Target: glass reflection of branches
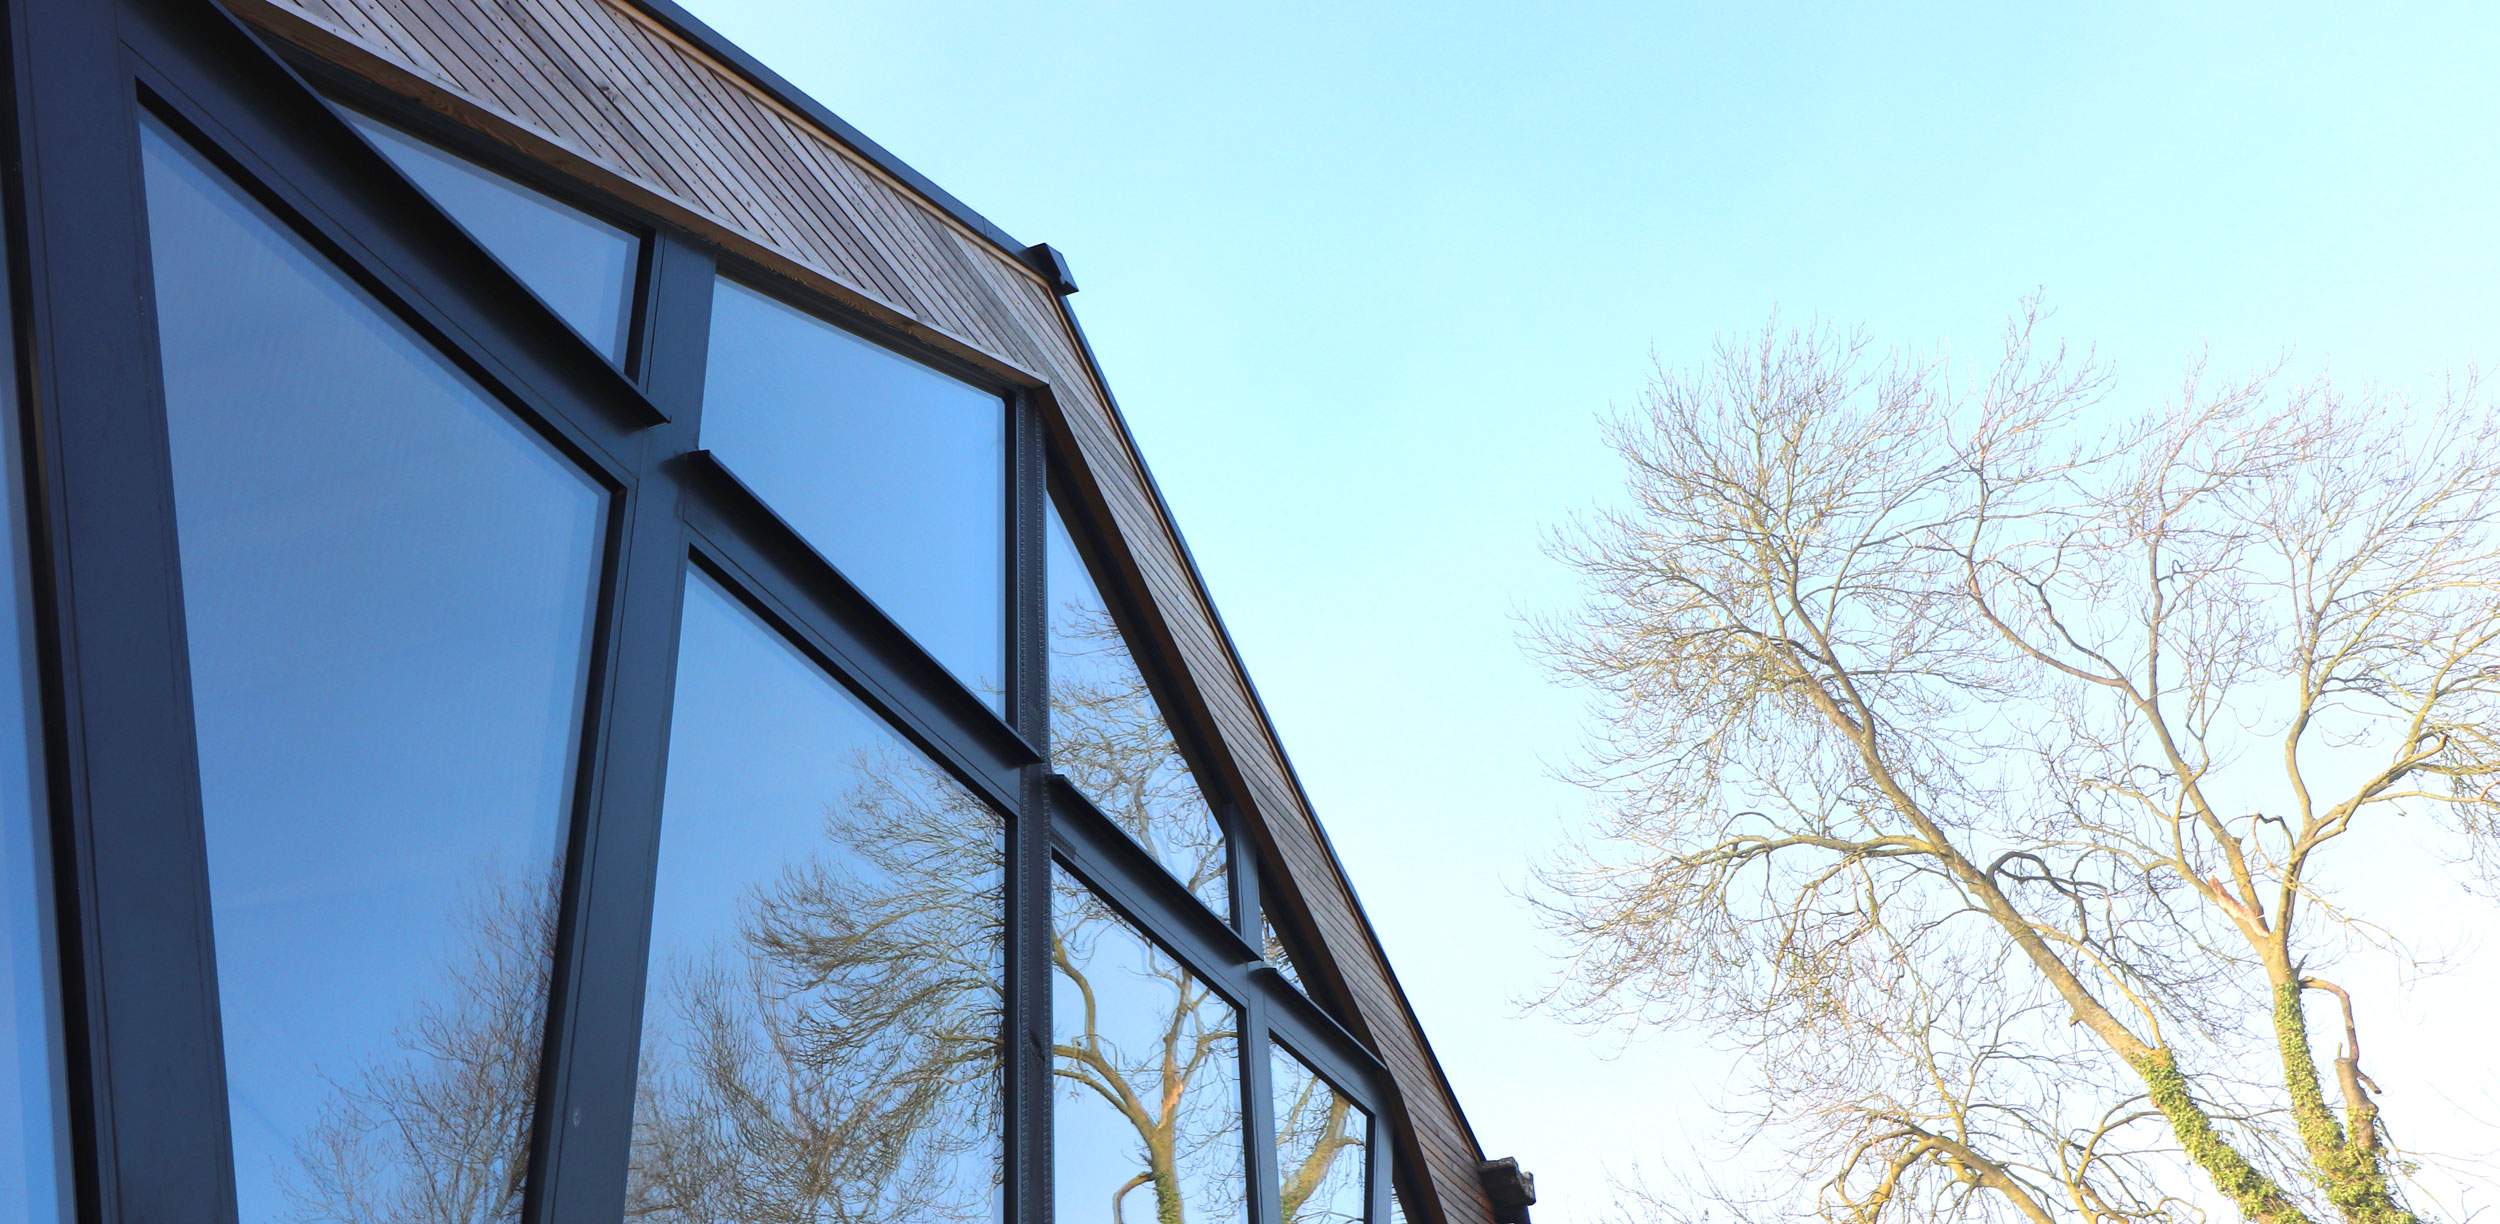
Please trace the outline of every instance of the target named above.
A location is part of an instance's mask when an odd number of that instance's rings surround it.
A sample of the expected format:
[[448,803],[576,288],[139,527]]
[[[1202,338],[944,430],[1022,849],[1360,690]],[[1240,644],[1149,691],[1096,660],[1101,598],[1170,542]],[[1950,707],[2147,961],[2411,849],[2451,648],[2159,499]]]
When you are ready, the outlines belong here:
[[1278,1199],[1281,1224],[1361,1224],[1365,1216],[1365,1152],[1370,1120],[1351,1101],[1280,1046],[1271,1046],[1271,1085],[1279,1178]]
[[999,1215],[1003,1144],[1000,1059],[1004,965],[1003,833],[1001,819],[706,583],[689,597],[633,1143],[628,1218],[670,1224],[876,1224],[921,1220],[981,1224]]
[[418,1002],[413,1019],[394,1030],[388,1053],[361,1060],[347,1079],[324,1075],[332,1090],[314,1121],[293,1143],[298,1169],[282,1183],[296,1220],[329,1224],[495,1224],[520,1218],[554,937],[557,871],[529,883],[485,868],[476,877],[489,882],[465,899],[453,928],[467,936],[455,962],[445,965],[435,991]]
[[1310,991],[1303,978],[1291,946],[1271,915],[1263,904],[1261,908],[1261,947],[1263,959],[1308,998]]
[[536,885],[479,872],[493,882],[469,897],[456,928],[471,934],[464,953],[441,971],[440,988],[415,1008],[415,1019],[393,1032],[391,1051],[360,1063],[350,1079],[326,1078],[332,1090],[313,1126],[294,1140],[298,1171],[284,1186],[298,1220],[342,1224],[489,1224],[520,1218],[520,1194],[530,1148],[530,1115],[537,1096],[537,1047],[547,1014],[547,963],[555,943],[555,871]]
[[661,988],[671,1013],[652,1017],[638,1096],[633,1213],[639,1218],[694,1221],[987,1220],[998,1175],[1001,918],[996,896],[965,887],[999,877],[994,816],[917,759],[886,751],[856,757],[860,786],[824,822],[828,855],[794,865],[749,893],[734,944],[674,957]]
[[1056,1218],[1063,1224],[1143,1221],[1139,1207],[1150,1203],[1155,1224],[1217,1224],[1244,1219],[1246,1205],[1238,1089],[1237,1023],[1234,1009],[1161,949],[1144,939],[1064,868],[1053,873],[1053,1077],[1064,1088],[1054,1112]]
[[1050,764],[1216,912],[1228,912],[1227,856],[1222,833],[1108,607],[1055,509],[1048,517],[1048,580],[1050,604]]

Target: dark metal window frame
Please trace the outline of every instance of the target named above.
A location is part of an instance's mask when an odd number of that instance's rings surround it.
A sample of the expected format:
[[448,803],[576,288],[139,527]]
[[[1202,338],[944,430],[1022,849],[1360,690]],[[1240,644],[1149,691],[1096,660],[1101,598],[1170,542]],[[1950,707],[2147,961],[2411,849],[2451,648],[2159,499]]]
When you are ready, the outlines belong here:
[[[1058,861],[1240,1009],[1244,1136],[1254,1224],[1277,1224],[1268,1049],[1271,1032],[1370,1115],[1370,1219],[1387,1222],[1395,1096],[1378,1058],[1260,958],[1257,855],[1206,756],[1207,733],[1167,699],[1163,710],[1228,836],[1234,913],[1214,915],[1046,764],[1047,622],[1042,525],[1054,461],[1044,400],[640,213],[422,119],[407,101],[322,73],[363,108],[644,235],[629,359],[620,370],[547,309],[327,107],[302,74],[207,0],[6,0],[8,266],[19,362],[62,975],[72,1146],[82,1220],[233,1220],[235,1208],[200,797],[137,136],[142,107],[175,128],[572,458],[611,498],[529,1178],[529,1221],[612,1224],[622,1209],[680,611],[688,566],[704,569],[1009,820],[1006,1224],[1047,1224],[1050,1211],[1050,869]],[[1004,397],[1009,415],[1009,718],[1003,721],[697,445],[713,278],[722,272]],[[1171,692],[1169,663],[1133,635],[1130,649],[1162,699]],[[1085,552],[1100,540],[1073,498],[1060,511]],[[1129,619],[1134,597],[1093,567],[1116,618]]]

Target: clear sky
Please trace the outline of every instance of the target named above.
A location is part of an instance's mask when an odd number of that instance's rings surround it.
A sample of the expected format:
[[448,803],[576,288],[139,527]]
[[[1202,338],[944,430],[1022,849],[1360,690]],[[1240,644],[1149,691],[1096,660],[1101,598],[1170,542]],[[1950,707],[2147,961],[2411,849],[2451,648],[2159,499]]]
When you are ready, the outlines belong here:
[[1545,770],[1572,750],[1580,711],[1520,656],[1516,616],[1566,603],[1571,586],[1537,548],[1539,530],[1619,485],[1593,419],[1639,394],[1652,350],[1671,365],[1698,360],[1716,332],[1754,330],[1772,309],[1866,324],[1879,339],[1986,357],[2014,301],[2044,286],[2063,331],[2118,362],[2121,395],[2149,403],[2204,345],[2226,371],[2292,352],[2299,367],[2407,388],[2500,351],[2500,10],[2136,5],[1486,5],[856,4],[823,0],[687,0],[698,14],[1018,238],[1061,247],[1084,290],[1073,303],[1489,1155],[1515,1154],[1540,1175],[1542,1221],[1589,1220],[1604,1201],[1603,1172],[1711,1133],[1697,1102],[1724,1073],[1689,1035],[1649,1038],[1607,1063],[1588,1038],[1513,1006],[1550,971],[1541,940],[1510,891],[1583,804]]

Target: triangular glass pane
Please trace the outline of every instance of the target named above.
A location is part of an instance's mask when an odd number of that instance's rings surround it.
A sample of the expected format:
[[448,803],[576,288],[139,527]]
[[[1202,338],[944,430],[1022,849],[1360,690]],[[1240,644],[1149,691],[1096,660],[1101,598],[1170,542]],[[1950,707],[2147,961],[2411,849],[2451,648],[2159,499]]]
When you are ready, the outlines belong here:
[[1266,908],[1262,904],[1262,954],[1264,959],[1275,968],[1294,986],[1308,996],[1310,992],[1303,978],[1290,945]]
[[613,362],[621,363],[625,357],[640,242],[636,236],[513,180],[362,114],[342,112],[400,171],[556,313]]
[[1048,514],[1047,578],[1050,609],[1050,764],[1219,915],[1229,911],[1228,854],[1223,832],[1197,784],[1109,608],[1055,507]]

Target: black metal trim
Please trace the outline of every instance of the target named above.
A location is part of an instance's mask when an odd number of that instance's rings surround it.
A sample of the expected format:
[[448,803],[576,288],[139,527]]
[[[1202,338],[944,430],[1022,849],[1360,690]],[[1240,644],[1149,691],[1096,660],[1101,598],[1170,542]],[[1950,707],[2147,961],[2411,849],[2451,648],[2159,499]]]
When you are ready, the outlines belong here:
[[[55,1196],[51,1213],[27,1224],[69,1224],[80,1197],[69,1088],[70,953],[79,919],[63,899],[74,895],[74,880],[56,878],[56,869],[71,862],[71,854],[54,850],[59,837],[49,777],[62,718],[58,669],[59,635],[48,611],[58,597],[44,555],[45,527],[32,417],[22,376],[16,303],[23,285],[6,272],[23,250],[14,191],[6,191],[0,202],[0,318],[0,378],[0,455],[8,470],[1,472],[0,565],[10,568],[15,600],[0,609],[13,623],[20,692],[0,694],[0,700],[13,700],[23,722],[23,740],[0,745],[0,752],[21,754],[27,771],[24,791],[5,798],[7,807],[23,801],[25,828],[0,832],[24,850],[23,867],[35,928],[26,933],[33,947],[40,1011],[30,1030],[21,1022],[16,1037],[39,1042],[42,1084],[37,1090],[45,1108],[42,1123],[54,1137],[49,1168],[29,1168],[25,1186],[47,1185]],[[17,164],[14,124],[0,121],[0,163]],[[0,49],[14,44],[5,19],[0,19]],[[14,114],[16,97],[0,97],[0,115]],[[0,81],[14,77],[12,65],[0,68]],[[0,878],[0,892],[15,882]]]
[[824,651],[865,693],[960,770],[996,804],[1014,810],[1014,771],[1042,759],[988,703],[969,689],[818,552],[711,452],[697,449],[661,463],[686,487],[685,518],[709,551],[709,559],[801,627],[814,648]]
[[[606,637],[614,643],[591,744],[584,754],[583,814],[568,861],[573,867],[555,965],[539,1107],[542,1139],[533,1178],[542,1208],[535,1219],[562,1224],[608,1224],[623,1214],[662,805],[687,550],[676,481],[646,478],[625,498],[612,570],[617,576]],[[671,234],[652,240],[650,308],[643,322],[664,341],[650,357],[650,383],[673,423],[645,434],[641,470],[692,442],[696,404],[671,401],[700,386],[711,281],[708,257]]]
[[1078,286],[1073,277],[1063,253],[1047,243],[1038,243],[1023,249],[1017,257],[1042,276],[1058,295],[1064,296],[1078,292]]
[[[1048,1224],[1053,1210],[1051,1003],[1051,865],[1046,764],[1038,761],[1021,769],[1018,781],[1019,817],[1011,830],[1010,865],[1009,1111],[1009,1176],[1005,1217],[1009,1224]],[[1028,392],[1011,399],[1010,555],[1011,567],[1010,705],[1015,726],[1046,761],[1049,745],[1049,675],[1046,523],[1048,459],[1039,406]]]
[[232,1220],[234,1209],[213,959],[207,944],[206,852],[196,763],[167,447],[159,390],[133,92],[124,63],[117,5],[19,2],[8,5],[12,106],[10,271],[34,492],[52,687],[46,761],[61,893],[72,1115],[82,1212],[106,1219]]
[[1245,1009],[1240,1046],[1243,1062],[1240,1079],[1246,1153],[1244,1168],[1253,1190],[1249,1196],[1252,1224],[1282,1224],[1281,1207],[1276,1189],[1281,1183],[1275,1135],[1272,1037],[1264,992],[1253,991]]

